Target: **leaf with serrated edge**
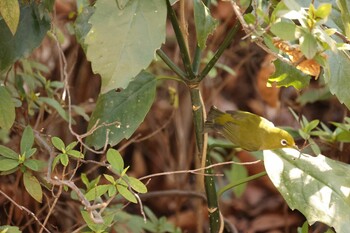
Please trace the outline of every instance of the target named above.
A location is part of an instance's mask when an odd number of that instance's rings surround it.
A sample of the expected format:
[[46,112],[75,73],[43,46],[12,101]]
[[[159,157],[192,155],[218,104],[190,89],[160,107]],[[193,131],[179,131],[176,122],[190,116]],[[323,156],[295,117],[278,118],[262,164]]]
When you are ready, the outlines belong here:
[[24,172],[23,180],[25,188],[30,195],[37,201],[41,203],[42,201],[42,189],[40,184],[36,177],[26,172],[25,174]]
[[89,22],[92,26],[85,40],[87,47],[87,58],[91,61],[92,65],[93,71],[100,74],[102,79],[101,92],[104,93],[117,88],[126,88],[131,80],[143,69],[148,67],[151,62],[154,58],[155,52],[165,40],[166,10],[165,0],[133,0],[128,3],[123,10],[118,8],[116,1],[97,1],[95,5],[95,12],[91,17]]
[[99,120],[99,125],[116,122],[116,124],[101,127],[94,131],[93,134],[88,137],[86,143],[89,145],[93,146],[97,149],[103,148],[106,143],[106,134],[109,129],[108,142],[112,147],[125,138],[128,139],[135,131],[140,124],[141,124],[149,110],[154,100],[156,91],[156,80],[153,75],[143,71],[138,75],[136,79],[129,84],[128,88],[119,92],[111,91],[100,96],[97,101],[95,110],[92,114],[88,128],[91,129]]
[[332,160],[322,155],[315,157],[306,154],[302,154],[298,150],[292,149],[281,149],[272,151],[268,150],[264,151],[264,164],[268,175],[273,183],[281,193],[291,209],[298,209],[307,219],[310,224],[319,221],[335,228],[336,232],[341,233],[347,233],[350,228],[350,176],[345,174],[350,174],[350,165],[338,161]]

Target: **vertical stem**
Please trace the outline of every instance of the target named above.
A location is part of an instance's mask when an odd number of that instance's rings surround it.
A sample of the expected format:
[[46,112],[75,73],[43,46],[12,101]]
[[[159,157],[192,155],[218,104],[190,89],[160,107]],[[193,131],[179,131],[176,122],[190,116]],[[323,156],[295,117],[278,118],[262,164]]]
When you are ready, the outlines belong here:
[[201,94],[198,87],[196,87],[190,89],[191,100],[192,106],[193,117],[195,133],[197,145],[197,148],[199,152],[201,159],[202,155],[204,146],[204,136],[203,132],[204,122],[204,115]]
[[180,50],[180,52],[185,69],[189,79],[193,79],[195,78],[194,74],[192,70],[191,63],[188,51],[186,47],[186,44],[177,19],[175,12],[172,8],[170,3],[169,0],[166,0],[168,14],[174,30],[177,40]]
[[[220,216],[220,212],[218,203],[218,199],[216,191],[214,177],[210,175],[213,174],[212,168],[210,168],[205,170],[205,172],[206,176],[204,177],[205,183],[205,187],[207,199],[208,209],[209,214],[210,232],[214,233],[223,232],[219,229],[223,229],[223,222]],[[206,157],[206,165],[208,166],[211,164],[210,159],[208,154]]]

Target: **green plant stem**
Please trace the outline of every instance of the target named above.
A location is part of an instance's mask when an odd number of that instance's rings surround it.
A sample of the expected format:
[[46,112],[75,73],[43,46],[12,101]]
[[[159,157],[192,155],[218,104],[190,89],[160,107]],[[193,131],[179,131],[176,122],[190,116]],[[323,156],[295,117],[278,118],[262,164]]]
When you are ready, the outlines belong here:
[[169,0],[166,0],[168,14],[170,18],[171,23],[175,33],[180,50],[180,52],[185,69],[186,73],[187,73],[186,78],[190,79],[188,80],[193,80],[195,77],[194,73],[193,73],[190,59],[189,55],[184,38],[181,31],[175,12],[171,6]]
[[210,71],[214,66],[222,54],[228,46],[229,46],[236,34],[241,25],[239,21],[237,20],[233,27],[231,29],[228,34],[225,38],[222,44],[221,43],[218,49],[202,71],[199,76],[199,80],[202,80]]
[[[213,174],[212,168],[210,168],[205,170],[205,172],[206,176],[204,178],[206,195],[207,197],[207,201],[209,216],[210,232],[213,233],[218,233],[220,228],[224,226],[220,226],[223,222],[220,217],[220,212],[218,202],[218,200],[214,178],[215,177],[210,174]],[[206,161],[206,166],[209,166],[211,163],[209,158],[209,154],[207,152]]]
[[201,95],[200,91],[198,87],[194,88],[190,88],[190,92],[191,98],[193,117],[194,125],[196,140],[197,144],[197,148],[199,152],[200,158],[201,159],[203,151],[204,145],[204,136],[203,132],[204,124],[203,107]]
[[259,173],[245,178],[229,184],[225,186],[219,190],[217,195],[220,197],[223,193],[235,187],[244,183],[246,183],[252,180],[254,180],[266,175],[267,174],[265,170],[264,172]]
[[[201,63],[201,59],[202,49],[198,46],[198,42],[196,45],[193,61],[192,65],[192,69],[195,75],[198,75],[199,68]],[[203,0],[204,4],[208,7],[210,4],[211,0]]]
[[163,50],[159,49],[156,52],[159,57],[168,65],[168,67],[172,70],[180,77],[184,80],[186,79],[186,75],[172,60],[167,56]]

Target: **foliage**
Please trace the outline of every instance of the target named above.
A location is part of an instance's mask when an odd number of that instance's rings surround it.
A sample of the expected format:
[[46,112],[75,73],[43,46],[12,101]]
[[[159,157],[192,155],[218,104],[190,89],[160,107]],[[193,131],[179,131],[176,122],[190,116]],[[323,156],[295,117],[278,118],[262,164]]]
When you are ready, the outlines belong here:
[[[270,1],[256,0],[249,8],[246,0],[243,9],[247,8],[246,13],[236,12],[239,17],[215,52],[205,50],[219,22],[211,16],[210,1],[193,0],[194,27],[196,42],[194,48],[188,48],[184,28],[180,27],[174,7],[176,1],[160,0],[132,0],[98,1],[92,6],[85,0],[78,0],[73,32],[91,64],[92,70],[101,76],[102,83],[98,98],[90,116],[82,106],[74,105],[75,101],[70,92],[81,88],[71,89],[66,57],[57,35],[58,27],[51,20],[54,1],[25,1],[9,0],[0,2],[0,115],[1,141],[12,142],[5,145],[0,145],[0,175],[9,177],[17,175],[17,185],[23,185],[29,195],[40,203],[45,202],[43,186],[51,191],[46,194],[55,197],[50,214],[60,198],[68,198],[63,193],[71,189],[71,198],[80,201],[82,207],[80,213],[85,224],[83,232],[105,232],[109,231],[126,232],[130,229],[134,232],[182,232],[163,217],[158,218],[149,208],[143,206],[140,196],[148,192],[148,186],[139,179],[131,176],[129,167],[118,150],[112,148],[131,137],[143,122],[156,98],[157,86],[163,85],[159,80],[168,78],[180,82],[186,86],[190,97],[197,148],[188,151],[197,151],[203,165],[209,166],[213,161],[221,162],[227,160],[223,155],[234,146],[222,140],[209,140],[209,159],[205,160],[206,151],[204,131],[204,105],[199,86],[206,76],[215,76],[219,68],[235,76],[237,72],[218,60],[235,37],[241,23],[249,38],[275,57],[274,65],[275,70],[266,84],[281,87],[293,87],[300,90],[310,87],[312,83],[320,83],[323,89],[313,90],[300,96],[297,100],[301,105],[327,99],[332,94],[349,109],[350,105],[349,82],[350,57],[349,53],[350,19],[348,3],[344,0],[325,2],[316,0],[311,3],[298,0]],[[343,174],[349,174],[349,166],[321,155],[323,149],[316,142],[320,140],[329,144],[350,142],[350,117],[345,117],[342,122],[332,122],[327,125],[318,119],[309,120],[292,112],[301,125],[295,132],[305,143],[310,145],[314,157],[301,151],[289,149],[263,151],[266,172],[291,209],[297,209],[307,218],[309,225],[320,220],[341,233],[349,229],[349,201],[350,179]],[[211,233],[220,230],[220,215],[218,199],[224,191],[232,189],[238,197],[244,194],[246,183],[251,180],[263,176],[264,172],[251,176],[243,166],[236,164],[240,161],[233,156],[231,168],[225,171],[229,183],[217,192],[215,188],[215,177],[211,168],[206,168],[205,184]],[[53,70],[29,55],[40,45],[47,34],[50,41],[58,47],[61,81],[53,81],[46,77]],[[166,19],[167,15],[173,28],[182,62],[181,66],[168,57],[161,46],[166,42]],[[67,141],[46,131],[47,125],[63,121],[68,134],[74,137]],[[113,204],[114,201],[137,204],[141,210],[142,217],[123,212],[124,206]],[[77,121],[79,115],[88,122],[87,133],[80,135],[75,132],[73,126]],[[155,54],[178,76],[172,77],[154,64]],[[93,164],[98,168],[98,173],[90,172],[84,173],[79,170],[82,163],[87,166]],[[0,226],[0,232],[20,232],[18,227]],[[101,155],[101,162],[90,159],[90,152]],[[251,140],[256,131],[252,130],[245,140]],[[308,225],[304,224],[299,232],[307,232]],[[49,119],[49,123],[41,124],[43,119]],[[168,40],[164,47],[172,47]]]

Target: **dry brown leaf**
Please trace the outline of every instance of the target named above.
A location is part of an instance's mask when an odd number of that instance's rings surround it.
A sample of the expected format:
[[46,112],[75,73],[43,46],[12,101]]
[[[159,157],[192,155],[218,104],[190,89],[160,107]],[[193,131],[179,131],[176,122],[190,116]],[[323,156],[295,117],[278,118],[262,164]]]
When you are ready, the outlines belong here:
[[[283,52],[288,55],[292,63],[297,64],[296,68],[300,70],[306,74],[313,76],[317,77],[315,78],[317,79],[320,73],[320,65],[313,59],[306,59],[300,50],[300,46],[298,45],[292,45],[285,41],[278,39],[274,39],[273,43],[277,48]],[[322,54],[322,56],[326,56],[324,55]]]

